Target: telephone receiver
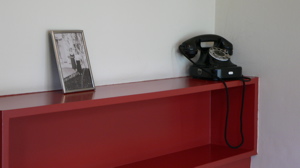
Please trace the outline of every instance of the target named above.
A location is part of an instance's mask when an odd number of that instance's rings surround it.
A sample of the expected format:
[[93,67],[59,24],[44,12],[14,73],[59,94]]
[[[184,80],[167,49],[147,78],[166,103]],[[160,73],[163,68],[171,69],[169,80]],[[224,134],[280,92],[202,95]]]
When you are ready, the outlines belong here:
[[[206,34],[204,35],[200,35],[192,38],[182,43],[179,47],[179,51],[189,60],[194,64],[189,68],[189,72],[192,77],[196,78],[200,78],[216,80],[225,79],[236,79],[242,77],[242,68],[236,65],[231,62],[230,58],[233,52],[233,45],[229,41],[222,37],[218,35],[210,34]],[[199,59],[195,62],[191,59],[197,55],[198,51],[200,51],[200,55]],[[214,44],[210,47],[203,46],[201,45],[209,42]]]

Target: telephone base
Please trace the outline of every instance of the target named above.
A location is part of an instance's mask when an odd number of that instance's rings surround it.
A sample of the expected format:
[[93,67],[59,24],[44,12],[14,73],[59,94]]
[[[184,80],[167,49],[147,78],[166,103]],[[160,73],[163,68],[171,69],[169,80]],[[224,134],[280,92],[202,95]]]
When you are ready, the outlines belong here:
[[[193,66],[191,66],[189,71],[191,76],[195,78],[199,78],[213,80],[225,79],[226,80],[232,80],[237,79],[242,77],[242,67],[238,66],[229,67],[215,68],[200,68]],[[212,74],[209,74],[210,73]]]

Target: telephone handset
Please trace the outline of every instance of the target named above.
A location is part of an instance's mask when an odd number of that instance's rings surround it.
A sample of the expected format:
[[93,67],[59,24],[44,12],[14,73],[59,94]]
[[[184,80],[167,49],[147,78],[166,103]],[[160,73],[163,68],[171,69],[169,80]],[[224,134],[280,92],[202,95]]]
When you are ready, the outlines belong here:
[[[212,34],[205,34],[207,35],[202,35],[194,37],[182,43],[179,47],[180,52],[188,59],[194,63],[190,68],[189,72],[192,77],[199,78],[211,79],[215,80],[222,79],[237,79],[242,77],[242,68],[236,65],[231,62],[230,58],[233,52],[233,45],[228,41],[224,38],[220,36]],[[213,42],[213,47],[202,47],[201,44],[206,42]],[[201,53],[198,61],[194,62],[191,59],[197,55],[199,49]]]

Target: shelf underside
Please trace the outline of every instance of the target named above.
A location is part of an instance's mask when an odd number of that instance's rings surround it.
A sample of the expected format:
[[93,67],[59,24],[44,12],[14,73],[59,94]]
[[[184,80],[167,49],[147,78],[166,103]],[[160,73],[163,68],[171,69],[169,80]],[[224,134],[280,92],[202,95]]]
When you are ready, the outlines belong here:
[[198,147],[178,152],[158,157],[121,166],[115,168],[174,168],[191,168],[208,166],[208,167],[216,165],[220,165],[228,163],[234,161],[236,161],[250,157],[255,153],[255,151],[242,149],[232,149],[226,146],[212,145],[207,145]]

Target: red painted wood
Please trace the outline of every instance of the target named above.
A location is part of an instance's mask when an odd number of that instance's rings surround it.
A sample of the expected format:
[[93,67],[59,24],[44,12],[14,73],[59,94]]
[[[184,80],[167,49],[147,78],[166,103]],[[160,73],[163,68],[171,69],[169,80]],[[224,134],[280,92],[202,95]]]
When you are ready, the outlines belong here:
[[[164,154],[207,144],[209,143],[209,105],[208,92],[186,96],[180,96],[168,99],[163,99],[144,101],[103,107],[49,114],[15,118],[10,120],[10,167],[16,168],[19,167],[26,168],[41,167],[45,168],[62,167],[100,167],[112,167],[121,164],[130,162],[132,159],[139,160]],[[198,109],[193,107],[196,104],[202,106],[204,112],[200,114]],[[206,100],[200,102],[195,97]]]
[[[101,104],[98,105],[118,104],[118,103],[155,98],[165,97],[177,95],[186,94],[197,92],[214,90],[219,89],[223,89],[224,87],[221,82],[215,81],[193,79],[188,77],[182,77],[180,78],[174,78],[141,82],[121,84],[102,86],[98,86],[95,91],[75,93],[69,94],[64,94],[60,91],[43,92],[18,95],[4,96],[0,96],[0,110],[14,110],[18,109],[48,106],[56,105],[57,107],[72,106],[75,104],[81,104],[75,107],[80,107],[85,108],[89,106],[97,106],[92,103],[96,102]],[[239,81],[228,81],[227,83],[228,87],[240,86],[241,82]],[[258,79],[253,77],[253,80],[246,84],[253,84]]]
[[[227,161],[230,160],[240,160],[235,157],[241,155],[247,155],[252,154],[251,151],[242,149],[232,149],[225,146],[209,145],[198,147],[166,155],[150,159],[118,167],[116,168],[164,168],[168,167],[177,168],[194,168],[199,167],[204,168],[219,167],[219,165],[223,165],[220,168],[226,164],[224,168],[234,164],[244,165],[248,163],[235,163],[235,161]],[[242,168],[244,167],[239,167]]]
[[[249,85],[246,89],[246,94],[244,106],[243,119],[243,129],[245,141],[243,147],[249,149],[256,150],[257,146],[256,144],[257,136],[257,119],[258,121],[257,112],[257,106],[258,102],[257,95],[257,89],[258,91],[257,85]],[[212,107],[211,111],[212,117],[211,119],[212,123],[212,144],[226,145],[224,138],[224,130],[226,114],[226,103],[224,100],[225,94],[225,90],[217,90],[212,92]],[[230,109],[228,125],[228,132],[227,136],[229,141],[233,146],[237,146],[241,142],[240,129],[240,124],[239,119],[240,121],[241,99],[241,93],[242,87],[235,87],[229,89],[230,101]]]
[[[256,153],[256,139],[258,78],[253,78],[251,82],[247,82],[247,92],[245,118],[245,144],[241,149],[233,150],[224,145],[223,131],[224,125],[224,89],[222,83],[215,81],[209,81],[186,78],[168,79],[98,87],[95,92],[84,92],[64,95],[59,91],[36,93],[21,95],[4,96],[0,97],[0,106],[2,115],[1,162],[2,168],[51,168],[55,167],[74,168],[110,168],[114,167],[127,168],[128,164],[137,168],[160,168],[167,163],[171,165],[187,165],[183,168],[189,168],[194,165],[202,168],[235,165],[247,165],[246,160]],[[230,89],[232,112],[229,138],[231,142],[237,143],[239,138],[236,132],[240,96],[241,90],[241,81],[229,81],[227,83]],[[150,166],[152,163],[157,166]]]
[[251,158],[247,158],[245,159],[236,161],[226,165],[215,167],[218,168],[250,168],[251,164]]
[[[3,145],[1,145],[0,148],[1,153],[0,154],[1,157],[0,162],[1,168],[3,167],[2,164],[3,166],[2,162],[3,164],[2,160],[3,160],[4,149]],[[3,135],[4,135],[2,130],[3,130],[1,126],[0,133],[1,135],[0,144],[4,144],[3,143]],[[3,122],[2,111],[0,111],[0,115],[2,115],[0,117],[2,122]]]

